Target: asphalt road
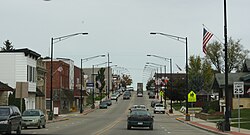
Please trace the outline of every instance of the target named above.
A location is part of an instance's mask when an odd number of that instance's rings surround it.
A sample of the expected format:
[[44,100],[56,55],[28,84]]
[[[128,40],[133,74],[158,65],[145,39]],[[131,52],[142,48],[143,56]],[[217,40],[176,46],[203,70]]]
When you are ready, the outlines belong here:
[[169,134],[176,135],[212,135],[213,133],[208,132],[177,121],[174,117],[171,117],[166,114],[153,114],[155,117],[154,125],[154,129],[150,130],[147,128],[132,128],[132,130],[127,130],[127,121],[126,121],[129,110],[130,107],[135,104],[142,104],[146,105],[149,109],[149,111],[153,113],[152,109],[150,106],[150,101],[153,99],[148,99],[147,93],[145,92],[143,97],[137,97],[134,92],[130,100],[123,100],[121,95],[118,102],[114,101],[112,106],[108,107],[108,109],[97,109],[93,112],[86,115],[79,114],[71,115],[69,118],[69,120],[52,123],[49,123],[45,129],[41,129],[31,128],[22,130],[22,134],[54,134],[54,135],[58,134],[63,135],[61,134],[72,135],[107,135],[142,135],[140,134],[147,135],[165,135]]

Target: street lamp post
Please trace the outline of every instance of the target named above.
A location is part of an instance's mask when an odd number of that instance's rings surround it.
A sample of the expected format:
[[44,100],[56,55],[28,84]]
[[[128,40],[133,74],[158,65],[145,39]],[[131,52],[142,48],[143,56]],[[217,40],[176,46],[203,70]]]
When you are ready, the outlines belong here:
[[[157,78],[160,78],[160,76],[157,75],[158,73],[156,74],[157,84],[156,84],[156,87],[157,87],[157,100],[159,98],[159,90],[158,90],[159,89],[158,86],[160,85],[158,83],[159,83],[159,80]],[[160,67],[160,72],[162,74],[162,66],[165,66],[160,64],[156,64],[156,63],[148,62],[146,64],[151,64],[156,66],[159,66]],[[161,96],[161,102],[162,102],[162,96]],[[158,69],[157,69],[157,72],[158,72]],[[157,85],[158,84],[158,85]]]
[[[173,113],[172,104],[172,97],[173,91],[172,93],[173,90],[172,81],[173,83],[172,72],[173,74],[172,69],[172,59],[171,58],[167,58],[155,55],[148,55],[146,56],[150,56],[162,59],[166,61],[169,61],[170,63],[170,81],[171,79],[170,84],[171,91],[170,98],[170,108],[169,113]],[[165,96],[164,94],[165,100],[165,106],[166,104],[166,90],[165,92]],[[165,71],[165,76],[166,74],[166,69]],[[166,80],[166,75],[165,78]]]
[[172,38],[183,43],[185,43],[186,47],[186,57],[185,55],[186,59],[186,119],[184,120],[189,121],[190,121],[190,115],[188,113],[188,95],[189,91],[188,82],[188,48],[187,37],[183,37],[172,35],[159,32],[152,32],[149,34],[157,35],[161,35]]
[[83,91],[82,87],[83,83],[82,85],[83,79],[82,74],[83,76],[82,65],[83,61],[85,61],[85,62],[95,58],[101,57],[105,57],[105,55],[98,55],[96,56],[90,57],[82,59],[81,60],[81,77],[80,75],[81,84],[80,99],[80,113],[84,112],[83,111],[83,106],[82,108],[83,104]]
[[51,76],[50,80],[51,82],[50,86],[51,84],[50,95],[50,109],[49,118],[47,119],[52,120],[53,120],[53,107],[52,105],[53,101],[52,103],[53,88],[53,81],[52,83],[53,75],[53,47],[55,43],[62,41],[74,36],[79,35],[86,35],[89,33],[74,33],[76,34],[72,34],[68,35],[55,38],[52,37],[51,40],[51,63],[50,61],[51,66],[50,67],[51,71],[51,75],[50,78]]
[[230,123],[229,119],[231,116],[231,112],[232,98],[232,94],[229,90],[228,92],[228,61],[227,46],[228,46],[227,39],[227,16],[226,1],[228,0],[224,0],[224,35],[225,43],[224,45],[225,49],[224,47],[225,53],[225,98],[226,96],[225,102],[226,106],[225,117],[225,126],[224,124],[225,131],[230,131]]

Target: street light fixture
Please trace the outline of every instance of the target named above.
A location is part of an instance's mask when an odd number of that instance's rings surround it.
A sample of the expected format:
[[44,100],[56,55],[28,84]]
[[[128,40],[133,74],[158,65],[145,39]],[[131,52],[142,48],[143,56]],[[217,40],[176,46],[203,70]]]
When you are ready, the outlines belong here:
[[53,86],[52,80],[53,78],[53,47],[55,43],[62,41],[74,36],[81,35],[86,35],[89,33],[74,33],[76,34],[72,34],[68,35],[55,38],[52,37],[51,40],[51,64],[50,62],[51,66],[51,77],[50,75],[51,79],[50,77],[51,81],[50,79],[51,83],[50,96],[50,107],[49,120],[53,120],[53,108],[52,103],[54,102],[52,102]]
[[98,55],[96,56],[89,57],[87,58],[81,59],[81,74],[80,78],[81,82],[81,86],[80,99],[80,113],[84,112],[83,111],[83,92],[82,87],[83,83],[82,85],[83,79],[82,80],[83,76],[82,66],[83,60],[85,62],[91,60],[95,58],[101,57],[105,57],[105,55]]
[[188,113],[188,95],[189,91],[188,82],[188,48],[187,37],[183,37],[172,35],[159,32],[152,32],[149,34],[157,35],[161,35],[171,38],[180,42],[185,43],[186,47],[186,57],[185,55],[186,59],[186,119],[184,120],[189,121],[190,121],[190,115]]
[[[152,65],[159,66],[160,68],[160,72],[162,75],[162,65],[165,69],[166,72],[166,66],[164,65],[154,63],[150,62],[145,63],[147,64],[151,64]],[[159,83],[158,85],[159,81],[158,80],[159,76],[157,74],[158,74],[157,72],[156,77],[157,81],[156,87],[157,91],[156,89],[157,95],[157,100],[159,97],[159,89],[158,91],[159,87],[158,88]],[[162,101],[162,95],[161,97],[161,103]],[[158,68],[157,71],[158,72]]]
[[[170,80],[171,80],[170,84],[171,92],[170,97],[171,95],[170,104],[170,108],[169,113],[173,113],[172,104],[172,96],[173,92],[172,94],[173,89],[172,82],[173,82],[172,73],[172,59],[171,58],[161,57],[163,56],[152,55],[148,54],[147,56],[150,56],[162,59],[166,61],[169,61],[170,63]],[[165,88],[165,94],[164,96],[165,100],[165,108],[166,106],[166,90]],[[165,71],[165,76],[166,74],[166,69]],[[166,76],[165,77],[166,79]]]

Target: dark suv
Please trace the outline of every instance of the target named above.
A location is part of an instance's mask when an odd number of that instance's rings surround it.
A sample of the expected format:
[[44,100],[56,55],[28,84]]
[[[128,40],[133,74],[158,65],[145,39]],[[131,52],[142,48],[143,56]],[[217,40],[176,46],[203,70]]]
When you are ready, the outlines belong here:
[[16,131],[17,134],[21,134],[21,121],[22,119],[21,114],[19,110],[16,106],[0,106],[0,133],[1,133],[11,134],[11,131]]

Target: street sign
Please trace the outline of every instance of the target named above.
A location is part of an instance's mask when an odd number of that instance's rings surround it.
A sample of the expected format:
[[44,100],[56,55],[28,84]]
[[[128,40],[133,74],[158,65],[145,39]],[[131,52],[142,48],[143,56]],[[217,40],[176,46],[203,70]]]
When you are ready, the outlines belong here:
[[234,82],[234,95],[243,95],[244,93],[244,82]]
[[89,87],[94,87],[94,83],[86,83],[86,86]]
[[160,96],[163,96],[164,93],[162,92],[164,91],[160,91]]
[[190,91],[189,95],[188,93],[188,102],[196,102],[196,95],[193,91]]

